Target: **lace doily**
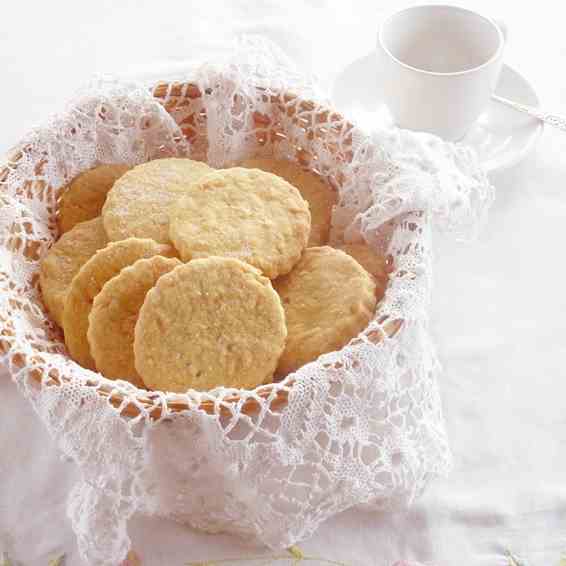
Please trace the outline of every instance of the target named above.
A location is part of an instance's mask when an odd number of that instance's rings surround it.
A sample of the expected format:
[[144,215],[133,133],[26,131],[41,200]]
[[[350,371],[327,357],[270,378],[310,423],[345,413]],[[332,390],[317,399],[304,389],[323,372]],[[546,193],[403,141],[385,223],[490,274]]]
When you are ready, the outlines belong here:
[[[63,113],[26,137],[2,168],[0,202],[0,351],[22,393],[30,400],[64,454],[75,461],[82,474],[69,499],[69,512],[82,554],[89,564],[114,565],[125,556],[129,547],[127,521],[134,512],[165,515],[209,532],[230,531],[277,549],[310,536],[324,519],[358,504],[392,508],[412,503],[433,476],[446,473],[451,463],[436,381],[438,366],[427,327],[431,284],[431,223],[470,234],[491,202],[492,189],[469,151],[429,136],[393,131],[365,135],[323,102],[313,85],[299,76],[282,54],[261,39],[242,40],[222,65],[195,66],[176,81],[159,84],[153,88],[103,79],[88,86]],[[57,236],[54,211],[61,188],[80,172],[100,163],[124,162],[132,164],[167,155],[187,155],[222,167],[252,156],[272,156],[296,160],[319,171],[338,191],[339,203],[333,218],[332,241],[365,241],[392,258],[393,270],[387,292],[368,328],[342,350],[324,355],[279,383],[253,391],[218,389],[207,393],[190,391],[185,395],[141,392],[127,382],[106,380],[97,373],[81,368],[67,357],[60,330],[46,316],[38,286],[39,263]]]

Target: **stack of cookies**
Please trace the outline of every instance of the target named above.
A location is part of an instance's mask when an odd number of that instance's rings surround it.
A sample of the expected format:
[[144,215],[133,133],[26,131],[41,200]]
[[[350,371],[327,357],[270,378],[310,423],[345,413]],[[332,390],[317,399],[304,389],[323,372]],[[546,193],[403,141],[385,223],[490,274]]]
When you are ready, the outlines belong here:
[[226,387],[251,388],[281,378],[324,353],[341,348],[367,326],[384,291],[388,278],[384,259],[362,244],[346,245],[339,249],[326,246],[336,193],[320,176],[294,163],[269,159],[253,159],[231,169],[214,170],[205,164],[180,157],[153,161],[131,168],[121,165],[102,165],[80,175],[65,188],[60,201],[58,219],[61,235],[42,262],[39,281],[47,310],[63,331],[70,356],[84,367],[99,371],[108,378],[124,379],[141,388],[178,392]]

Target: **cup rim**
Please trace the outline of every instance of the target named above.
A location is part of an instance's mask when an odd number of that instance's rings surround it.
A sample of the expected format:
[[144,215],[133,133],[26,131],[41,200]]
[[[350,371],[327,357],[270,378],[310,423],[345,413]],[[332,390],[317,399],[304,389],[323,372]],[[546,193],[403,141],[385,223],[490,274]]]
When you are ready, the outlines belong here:
[[[378,44],[390,58],[400,65],[410,70],[420,73],[435,76],[457,76],[475,72],[492,63],[500,57],[505,45],[505,37],[501,28],[494,19],[487,16],[477,11],[455,5],[438,3],[424,3],[410,6],[395,11],[389,14],[381,23],[378,30]],[[385,26],[394,16],[415,9],[424,7],[447,8],[464,12],[478,16],[490,24],[497,31],[499,39],[499,44],[494,54],[486,61],[474,67],[460,71],[446,72],[429,71],[425,69],[420,69],[402,61],[393,55],[384,43],[383,38],[383,34]]]

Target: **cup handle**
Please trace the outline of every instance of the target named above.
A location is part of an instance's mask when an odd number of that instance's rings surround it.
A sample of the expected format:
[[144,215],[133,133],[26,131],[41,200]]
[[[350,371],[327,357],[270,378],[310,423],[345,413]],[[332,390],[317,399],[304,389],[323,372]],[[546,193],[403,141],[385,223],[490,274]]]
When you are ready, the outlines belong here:
[[508,29],[506,24],[502,19],[498,18],[493,18],[494,23],[498,26],[501,31],[503,35],[504,41],[506,44],[508,37]]

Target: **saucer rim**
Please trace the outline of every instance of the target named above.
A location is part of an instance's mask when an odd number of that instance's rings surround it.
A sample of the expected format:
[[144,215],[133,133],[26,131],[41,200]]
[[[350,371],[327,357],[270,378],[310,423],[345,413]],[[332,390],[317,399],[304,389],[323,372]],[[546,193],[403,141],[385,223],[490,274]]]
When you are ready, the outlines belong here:
[[[523,161],[527,156],[536,146],[544,130],[545,123],[533,117],[538,123],[533,128],[532,133],[527,141],[521,148],[516,151],[508,153],[507,159],[499,160],[490,159],[486,160],[480,160],[480,164],[487,174],[498,173],[511,168]],[[371,57],[375,54],[376,50],[374,48],[363,55],[353,58],[348,64],[344,65],[341,69],[334,77],[330,89],[330,98],[333,102],[338,82],[341,76],[352,66],[362,60]],[[536,103],[530,105],[534,108],[540,108],[540,99],[533,85],[515,66],[504,62],[502,66],[501,73],[506,68],[519,77],[530,91]],[[450,142],[473,148],[474,146],[463,141]],[[497,88],[495,92],[497,95]]]
[[[536,146],[544,130],[544,122],[533,117],[534,120],[537,120],[537,125],[533,127],[533,133],[528,142],[524,145],[520,151],[515,152],[511,158],[495,165],[489,165],[490,161],[482,163],[482,165],[488,174],[507,170],[523,161]],[[536,108],[540,108],[540,99],[532,83],[514,66],[507,63],[503,63],[502,72],[505,67],[514,73],[525,83],[532,93],[536,103],[531,107]],[[498,94],[496,89],[495,94]]]

